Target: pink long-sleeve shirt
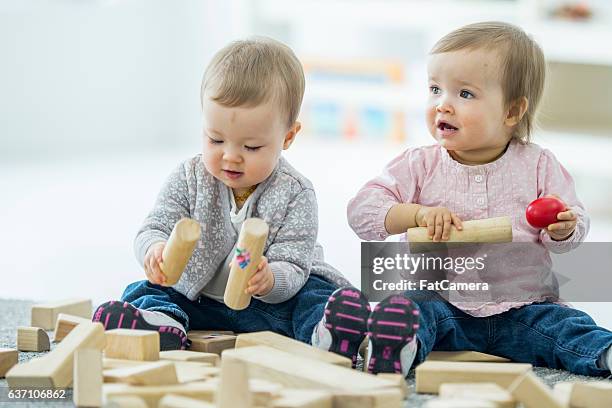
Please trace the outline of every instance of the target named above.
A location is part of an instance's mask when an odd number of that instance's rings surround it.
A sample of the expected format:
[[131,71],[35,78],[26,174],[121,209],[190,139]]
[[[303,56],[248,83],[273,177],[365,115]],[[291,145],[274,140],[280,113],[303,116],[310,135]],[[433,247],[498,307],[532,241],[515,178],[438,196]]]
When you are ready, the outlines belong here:
[[[503,264],[494,269],[503,272],[482,277],[483,281],[502,289],[508,296],[497,296],[495,302],[472,302],[468,298],[450,302],[472,316],[488,316],[501,313],[515,307],[551,299],[549,289],[544,282],[549,282],[551,271],[551,260],[549,252],[562,253],[577,247],[584,239],[589,230],[589,219],[582,204],[576,196],[573,179],[551,152],[533,143],[525,145],[512,141],[503,156],[491,163],[473,166],[464,165],[454,160],[442,146],[436,145],[408,149],[391,161],[385,168],[382,174],[366,183],[349,203],[347,213],[350,226],[362,240],[384,241],[389,235],[385,228],[385,217],[392,206],[402,203],[415,203],[427,206],[443,206],[459,216],[463,221],[503,216],[510,216],[512,223],[513,242],[529,242],[537,244],[519,248],[504,247],[504,256],[497,257]],[[550,194],[558,195],[577,216],[576,231],[565,241],[554,241],[544,231],[530,227],[525,218],[525,209],[532,200]],[[535,272],[527,265],[545,265]],[[524,293],[519,300],[515,299],[517,291]]]

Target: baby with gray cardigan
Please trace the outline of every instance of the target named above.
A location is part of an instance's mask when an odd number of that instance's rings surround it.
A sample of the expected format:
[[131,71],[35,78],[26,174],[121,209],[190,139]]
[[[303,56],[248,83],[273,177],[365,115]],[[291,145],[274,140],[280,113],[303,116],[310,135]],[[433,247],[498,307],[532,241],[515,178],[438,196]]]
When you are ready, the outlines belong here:
[[[355,362],[359,346],[366,334],[370,308],[368,300],[335,269],[324,262],[322,248],[317,244],[318,218],[316,197],[311,182],[297,171],[280,154],[290,147],[301,127],[297,119],[303,96],[305,83],[301,65],[291,49],[279,42],[266,38],[256,38],[230,44],[216,53],[205,72],[201,88],[201,99],[203,114],[203,152],[179,164],[164,184],[152,210],[145,220],[135,239],[135,250],[138,261],[143,265],[147,279],[128,285],[120,301],[106,302],[97,308],[93,320],[102,322],[106,329],[127,328],[159,331],[162,350],[187,348],[186,330],[231,330],[235,332],[273,331],[349,357]],[[270,228],[262,259],[246,290],[253,298],[248,308],[236,312],[222,302],[231,262],[243,221],[251,216],[263,219]],[[179,281],[172,287],[162,286],[165,278],[160,268],[163,250],[175,224],[183,217],[193,218],[201,224],[201,237]]]

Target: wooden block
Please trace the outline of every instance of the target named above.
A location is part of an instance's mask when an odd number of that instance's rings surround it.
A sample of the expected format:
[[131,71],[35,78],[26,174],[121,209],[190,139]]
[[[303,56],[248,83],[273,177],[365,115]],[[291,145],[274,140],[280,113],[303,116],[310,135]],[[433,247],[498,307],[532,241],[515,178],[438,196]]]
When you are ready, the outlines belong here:
[[73,401],[76,407],[98,407],[102,406],[102,356],[101,350],[95,349],[82,349],[74,351],[73,394]]
[[182,396],[170,394],[163,397],[159,402],[158,408],[217,408],[217,406],[209,402],[199,400]]
[[173,394],[193,398],[210,402],[214,401],[216,387],[206,382],[193,382],[186,384],[181,384],[162,386],[138,386],[116,383],[103,385],[103,395],[105,400],[114,400],[121,397],[132,396],[140,398],[144,400],[148,407],[157,407],[161,399],[167,394]]
[[[179,383],[184,383],[198,381],[218,377],[220,372],[219,367],[214,367],[208,363],[204,363],[185,361],[173,361],[165,360],[173,363],[175,367],[177,378]],[[104,358],[103,361],[103,366],[105,370],[111,369],[133,367],[138,367],[149,364],[151,362],[141,361]]]
[[351,368],[352,364],[351,359],[337,354],[313,347],[304,343],[276,333],[269,331],[263,331],[261,332],[247,333],[238,335],[235,344],[236,348],[256,346],[267,346],[296,355],[302,356],[310,359]]
[[553,388],[553,392],[555,396],[561,403],[565,407],[570,407],[571,396],[575,382],[562,382],[554,384]]
[[90,322],[92,319],[88,319],[63,313],[60,313],[58,316],[55,327],[54,336],[54,342],[59,342],[75,327],[79,324],[85,322]]
[[612,382],[608,381],[595,381],[591,382],[578,382],[574,384],[570,401],[571,406],[577,408],[607,408],[612,407]]
[[218,408],[228,408],[241,407],[248,408],[253,406],[253,398],[250,391],[247,365],[243,361],[236,359],[227,359],[223,358],[221,364],[221,374],[219,388],[215,401]]
[[328,392],[312,390],[288,389],[284,389],[279,393],[281,394],[270,403],[273,408],[334,408],[333,404],[332,395]]
[[496,408],[497,406],[493,402],[481,399],[453,398],[436,398],[428,401],[424,406],[426,408]]
[[72,383],[73,375],[73,355],[76,350],[87,348],[102,350],[105,344],[104,329],[101,323],[88,322],[79,325],[69,333],[67,337],[45,356],[33,359],[25,363],[14,366],[6,375],[8,384],[12,389],[31,388],[66,388]]
[[200,352],[184,350],[171,350],[169,351],[164,351],[160,352],[159,356],[160,360],[183,361],[188,361],[197,362],[208,363],[214,366],[219,366],[220,362],[220,358],[218,354],[212,353]]
[[235,335],[219,334],[208,331],[191,331],[187,333],[188,338],[191,342],[191,346],[188,348],[192,351],[212,353],[218,354],[220,355],[223,350],[235,348],[236,337]]
[[134,396],[122,396],[120,397],[115,397],[111,399],[106,401],[104,408],[149,408],[146,402],[141,398]]
[[157,361],[131,367],[117,368],[104,371],[104,383],[110,383],[119,382],[134,385],[167,385],[178,384],[178,380],[175,366],[173,362],[169,361]]
[[376,375],[379,377],[393,382],[395,386],[401,393],[402,399],[406,399],[410,393],[409,390],[408,385],[405,378],[402,374],[392,373],[380,373]]
[[248,282],[254,274],[259,264],[262,257],[268,234],[269,229],[267,224],[264,220],[257,218],[248,218],[243,222],[236,246],[236,252],[233,258],[224,295],[224,302],[227,307],[236,310],[242,310],[248,307],[252,296],[245,292]]
[[[463,221],[463,230],[457,230],[452,224],[448,241],[444,242],[475,243],[497,243],[512,242],[512,226],[510,217],[505,216],[501,217]],[[426,227],[416,227],[414,228],[409,228],[406,233],[406,240],[410,243],[433,243],[429,237]]]
[[427,361],[416,367],[416,391],[420,393],[431,393],[436,394],[440,385],[444,383],[452,383],[493,382],[503,387],[507,387],[518,377],[531,370],[531,364],[511,363],[473,362],[456,362],[434,361]]
[[[248,384],[250,392],[251,392],[253,405],[257,407],[267,407],[271,406],[273,400],[281,395],[281,392],[285,389],[281,384],[257,378],[249,378]],[[212,385],[218,390],[221,388],[221,381],[220,376],[215,378],[207,379],[205,383]]]
[[132,367],[147,364],[150,362],[144,361],[130,360],[122,359],[108,358],[103,356],[102,362],[103,362],[103,370],[109,369],[129,367]]
[[508,388],[508,389],[515,399],[523,404],[525,408],[563,408],[562,402],[554,396],[553,392],[547,385],[540,381],[536,375],[531,372],[529,372],[517,378]]
[[200,224],[195,220],[188,218],[183,218],[176,223],[164,248],[162,256],[163,262],[160,267],[167,280],[162,284],[165,286],[172,286],[178,282],[200,238],[201,230]]
[[494,383],[446,383],[439,386],[439,394],[441,398],[453,398],[476,399],[483,399],[495,403],[495,406],[499,408],[515,408],[516,402],[510,393],[505,389]]
[[509,359],[493,355],[472,351],[433,351],[427,356],[426,361],[444,361],[467,362],[512,362]]
[[19,351],[39,352],[48,351],[50,350],[50,343],[48,335],[42,328],[36,327],[22,327],[18,327],[17,336],[17,347]]
[[384,389],[379,389],[359,391],[333,391],[333,408],[402,408],[402,396],[400,390],[396,388],[388,388]]
[[71,299],[54,302],[32,305],[31,312],[31,326],[36,327],[40,327],[46,330],[53,330],[57,319],[60,313],[63,313],[84,318],[91,320],[92,316],[92,303],[90,299],[81,298]]
[[155,361],[159,360],[160,343],[159,337],[159,333],[155,331],[144,330],[118,329],[108,330],[105,334],[106,338],[105,357],[112,358],[133,360],[146,361]]
[[222,364],[224,359],[233,360],[239,360],[247,364],[250,377],[264,379],[281,384],[291,388],[318,388],[316,389],[359,391],[393,387],[393,382],[368,374],[343,367],[315,361],[278,350],[265,346],[252,347],[225,350],[222,355]]
[[0,348],[0,378],[4,378],[8,370],[18,363],[18,351],[14,349],[4,348]]

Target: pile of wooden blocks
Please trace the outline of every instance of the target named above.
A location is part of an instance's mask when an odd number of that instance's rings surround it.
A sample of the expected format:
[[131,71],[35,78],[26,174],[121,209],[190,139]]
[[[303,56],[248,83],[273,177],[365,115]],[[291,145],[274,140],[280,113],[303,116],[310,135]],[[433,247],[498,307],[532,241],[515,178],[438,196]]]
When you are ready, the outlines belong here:
[[[82,407],[127,407],[196,408],[201,407],[336,408],[363,407],[400,408],[408,393],[404,378],[398,374],[373,375],[352,369],[350,360],[271,332],[261,332],[236,335],[230,332],[191,331],[187,334],[191,342],[190,350],[160,352],[159,333],[151,331],[120,329],[105,331],[101,323],[91,323],[91,301],[78,299],[54,304],[33,306],[31,327],[18,328],[18,349],[25,351],[48,351],[50,343],[45,329],[55,328],[55,347],[49,353],[17,365],[18,350],[0,349],[0,377],[6,376],[10,389],[42,388],[47,389],[61,389],[72,386],[74,405]],[[612,407],[612,382],[558,384],[553,391],[533,374],[531,365],[511,363],[502,358],[474,352],[434,352],[416,370],[416,392],[440,395],[427,403],[430,408],[443,407],[516,407],[519,402],[526,408],[597,407]]]

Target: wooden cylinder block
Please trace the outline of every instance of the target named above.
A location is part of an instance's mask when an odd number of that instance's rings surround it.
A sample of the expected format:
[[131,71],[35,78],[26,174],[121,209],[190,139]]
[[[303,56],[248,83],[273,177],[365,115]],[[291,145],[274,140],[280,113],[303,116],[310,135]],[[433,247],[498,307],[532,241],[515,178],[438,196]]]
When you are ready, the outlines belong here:
[[177,283],[181,276],[200,238],[201,232],[200,225],[197,221],[187,218],[182,218],[174,227],[162,255],[163,262],[160,266],[166,278],[165,286],[171,286]]
[[254,274],[261,259],[269,230],[266,222],[257,218],[251,218],[244,221],[240,233],[227,284],[224,295],[224,303],[230,308],[236,310],[242,310],[248,307],[251,299],[251,295],[245,293],[249,281]]
[[[500,217],[476,220],[464,221],[462,231],[457,230],[455,226],[451,224],[451,231],[448,240],[442,242],[471,243],[497,243],[512,242],[512,224],[509,216]],[[428,237],[427,227],[416,227],[407,230],[407,241],[411,243],[429,243],[433,241]]]

